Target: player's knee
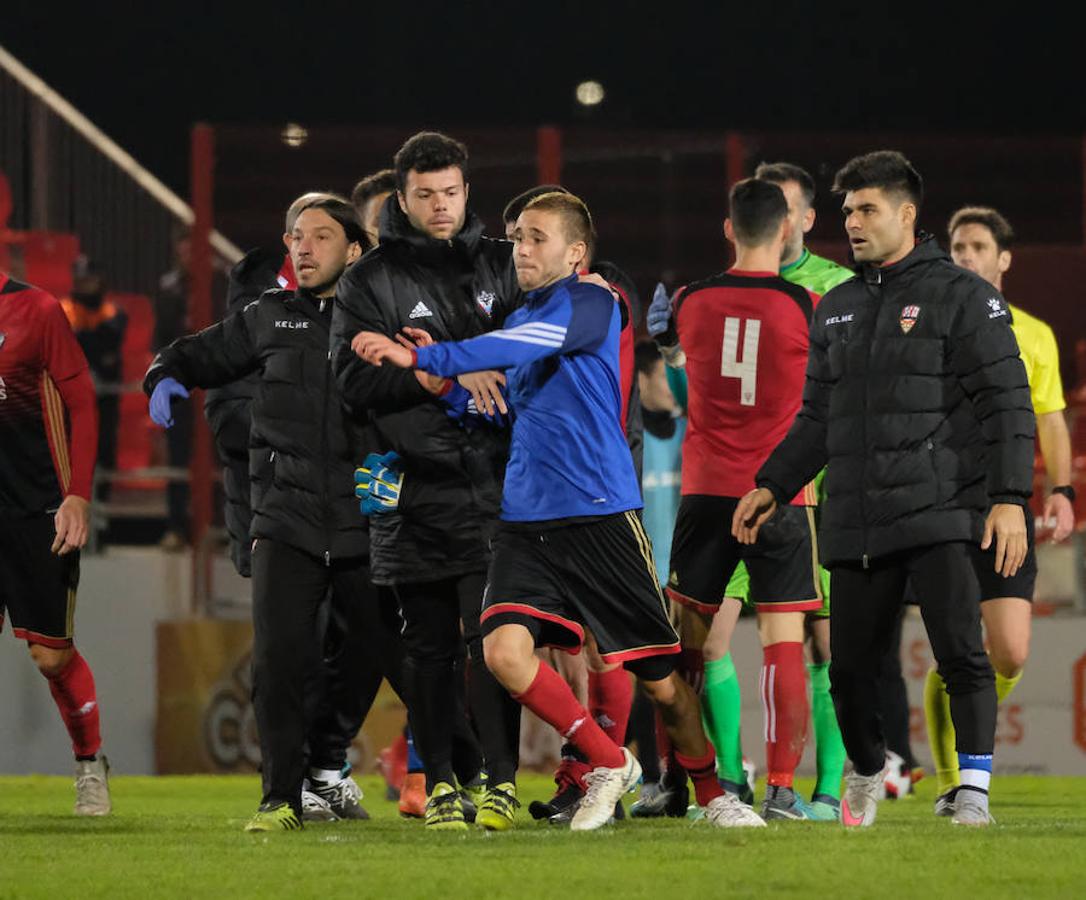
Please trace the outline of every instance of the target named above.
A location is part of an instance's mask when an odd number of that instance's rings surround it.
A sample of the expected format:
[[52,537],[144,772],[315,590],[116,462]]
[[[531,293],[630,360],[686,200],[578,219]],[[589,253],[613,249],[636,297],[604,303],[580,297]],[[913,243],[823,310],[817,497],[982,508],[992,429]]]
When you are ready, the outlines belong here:
[[1006,641],[999,645],[993,644],[990,648],[990,659],[993,669],[1004,678],[1013,678],[1020,674],[1024,668],[1028,658],[1029,650],[1028,640]]
[[640,683],[642,688],[648,696],[651,702],[660,707],[670,707],[675,705],[678,701],[681,693],[686,684],[677,673],[673,673],[663,678],[649,679],[641,679]]
[[715,661],[723,658],[730,652],[730,635],[726,634],[721,634],[710,631],[702,648],[704,658],[706,662]]
[[594,642],[590,644],[586,641],[582,654],[585,666],[588,672],[595,674],[605,674],[618,666],[612,664],[607,664],[602,658]]
[[763,647],[784,642],[798,643],[804,641],[804,614],[800,612],[776,612],[772,611],[764,612],[759,611],[757,621],[759,634]]
[[42,675],[47,678],[51,679],[60,675],[67,666],[71,659],[74,652],[72,648],[59,649],[46,647],[39,644],[30,644],[28,648],[33,661]]
[[483,654],[486,666],[503,683],[515,679],[530,661],[531,653],[525,654],[520,642],[511,639],[499,629],[483,638]]
[[825,618],[809,617],[807,623],[808,641],[809,651],[813,662],[817,664],[828,663],[831,659],[829,620]]

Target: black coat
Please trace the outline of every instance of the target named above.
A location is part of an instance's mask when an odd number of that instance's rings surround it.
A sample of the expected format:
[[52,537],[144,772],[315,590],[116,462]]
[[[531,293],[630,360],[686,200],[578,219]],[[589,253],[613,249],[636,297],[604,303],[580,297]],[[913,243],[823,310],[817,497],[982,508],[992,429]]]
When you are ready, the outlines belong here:
[[[206,392],[204,410],[222,466],[224,505],[224,523],[231,543],[231,557],[239,574],[247,578],[251,572],[251,523],[252,519],[249,447],[252,402],[258,391],[260,374],[254,373],[244,378]],[[281,247],[276,249],[257,248],[250,251],[230,270],[228,278],[226,316],[238,312],[268,289],[275,289],[284,254]]]
[[508,432],[489,428],[467,430],[447,417],[441,405],[419,385],[414,372],[389,366],[372,367],[352,352],[349,341],[361,330],[396,335],[405,326],[423,327],[439,341],[468,339],[499,327],[521,298],[512,263],[510,242],[483,237],[483,225],[470,211],[463,229],[450,241],[437,241],[413,229],[392,195],[382,211],[380,243],[349,270],[339,282],[332,331],[332,366],[344,401],[357,416],[369,415],[375,426],[380,451],[395,450],[403,460],[404,479],[398,511],[371,517],[371,572],[374,582],[383,585],[427,582],[485,569],[489,559],[489,539],[498,516],[508,443]]
[[1006,303],[988,282],[954,264],[930,237],[899,262],[886,268],[864,267],[858,276],[828,292],[816,309],[810,333],[810,349],[803,405],[790,431],[759,472],[756,481],[785,503],[827,464],[819,539],[822,564],[862,561],[906,549],[954,540],[979,540],[990,503],[1025,503],[1031,494],[1035,425],[1028,385]]
[[353,470],[367,451],[367,432],[345,412],[328,361],[332,300],[321,301],[302,289],[297,292],[271,290],[239,312],[199,333],[176,340],[157,355],[143,381],[148,396],[161,379],[170,375],[187,387],[219,387],[259,371],[260,381],[253,403],[249,448],[253,517],[251,536],[277,539],[325,560],[363,556],[367,553],[365,526],[353,493]]

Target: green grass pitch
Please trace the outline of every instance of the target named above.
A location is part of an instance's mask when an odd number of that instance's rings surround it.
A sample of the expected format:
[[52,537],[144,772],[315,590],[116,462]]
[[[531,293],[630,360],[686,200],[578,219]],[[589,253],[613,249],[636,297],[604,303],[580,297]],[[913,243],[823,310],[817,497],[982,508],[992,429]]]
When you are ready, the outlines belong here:
[[[240,830],[259,800],[256,777],[115,777],[112,782],[115,812],[109,819],[87,820],[72,817],[73,790],[69,778],[0,776],[0,898],[180,897],[517,898],[609,898],[810,897],[822,900],[881,897],[970,900],[1086,896],[1086,779],[1043,777],[997,777],[992,809],[1000,824],[985,830],[967,830],[932,817],[933,781],[920,782],[916,798],[881,804],[876,827],[850,832],[832,824],[780,823],[763,830],[723,831],[678,820],[624,822],[590,834],[576,834],[532,822],[524,808],[518,828],[509,833],[425,834],[420,823],[400,820],[378,777],[361,778],[372,821],[310,825],[302,832],[255,836]],[[524,775],[521,787],[523,801],[549,796],[550,782],[543,776]]]

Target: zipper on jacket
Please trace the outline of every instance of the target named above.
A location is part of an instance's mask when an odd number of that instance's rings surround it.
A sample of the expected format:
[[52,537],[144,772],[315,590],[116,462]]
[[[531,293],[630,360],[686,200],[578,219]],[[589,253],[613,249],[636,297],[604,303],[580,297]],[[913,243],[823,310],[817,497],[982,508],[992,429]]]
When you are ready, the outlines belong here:
[[[324,559],[326,567],[330,567],[331,531],[329,527],[329,510],[328,489],[329,467],[327,463],[329,451],[328,446],[328,412],[330,400],[330,387],[331,365],[324,365],[324,375],[322,412],[321,421],[321,453],[320,458],[323,471],[321,494],[322,512],[326,544]],[[321,299],[320,310],[323,314],[325,306],[325,300]],[[330,327],[325,336],[326,341],[330,339]],[[324,322],[323,316],[320,321],[323,326]]]
[[883,297],[880,289],[882,284],[882,272],[879,268],[866,267],[864,279],[870,293],[874,295],[876,303],[872,320],[865,370],[863,374],[863,443],[864,451],[860,493],[862,534],[862,568],[867,571],[870,562],[867,544],[868,535],[866,501],[866,476],[868,465],[868,420],[870,376],[872,360],[874,355],[874,346]]

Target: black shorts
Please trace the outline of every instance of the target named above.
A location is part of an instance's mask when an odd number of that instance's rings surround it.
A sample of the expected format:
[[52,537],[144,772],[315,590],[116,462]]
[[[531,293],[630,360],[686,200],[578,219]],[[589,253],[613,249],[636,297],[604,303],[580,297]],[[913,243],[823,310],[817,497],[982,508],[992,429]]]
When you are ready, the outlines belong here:
[[995,540],[989,550],[981,550],[979,545],[972,545],[973,561],[981,591],[980,602],[1000,598],[1020,598],[1032,602],[1034,594],[1038,570],[1034,544],[1035,534],[1034,517],[1027,507],[1025,513],[1028,547],[1026,558],[1016,574],[1008,578],[1003,576],[995,571]]
[[49,550],[56,535],[52,513],[33,517],[16,519],[0,518],[0,629],[3,625],[5,615],[10,620],[15,637],[58,650],[72,646],[77,589],[79,578],[79,550],[58,557]]
[[744,545],[731,535],[732,518],[738,503],[738,498],[703,495],[687,495],[682,497],[677,517],[671,555],[667,593],[672,600],[709,615],[714,614],[723,600],[729,580],[740,560],[745,562],[750,576],[750,599],[761,612],[804,612],[820,610],[823,606],[819,577],[813,509],[801,506],[782,506],[760,529],[757,541],[752,545]]
[[666,603],[658,586],[650,543],[637,512],[631,511],[582,522],[575,520],[556,526],[502,523],[495,538],[481,617],[484,636],[503,624],[532,619],[538,644],[579,652],[586,628],[590,631],[605,662],[615,664],[681,652],[679,639],[669,620]]

